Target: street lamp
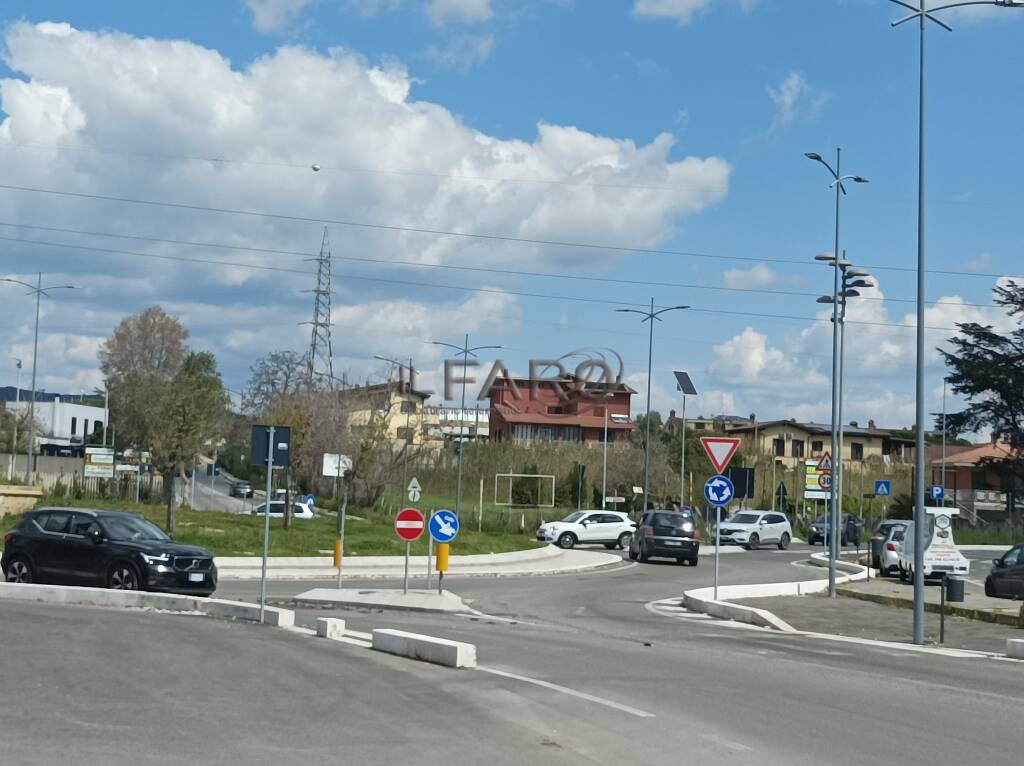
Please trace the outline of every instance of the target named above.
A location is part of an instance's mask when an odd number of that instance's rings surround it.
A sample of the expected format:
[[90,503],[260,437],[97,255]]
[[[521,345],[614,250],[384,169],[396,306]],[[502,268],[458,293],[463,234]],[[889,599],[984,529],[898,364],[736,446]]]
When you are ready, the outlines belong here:
[[637,313],[644,317],[643,322],[650,322],[649,329],[649,346],[645,428],[644,461],[643,509],[645,513],[648,508],[649,486],[649,455],[650,433],[651,386],[653,345],[653,332],[654,320],[662,321],[659,315],[675,310],[683,310],[691,307],[682,305],[654,310],[654,300],[652,296],[650,303],[650,309],[645,311],[634,309],[615,309],[621,313]]
[[16,405],[13,420],[13,434],[11,450],[11,458],[9,463],[8,478],[13,477],[15,467],[15,463],[17,448],[17,439],[18,413],[20,409],[20,385],[21,373],[23,364],[21,358],[15,358],[17,372],[16,383]]
[[840,269],[850,264],[844,259],[838,259],[840,236],[840,206],[841,196],[846,194],[844,182],[867,183],[867,179],[858,175],[841,175],[841,148],[837,146],[835,170],[818,153],[806,152],[806,157],[823,165],[833,178],[830,188],[835,188],[835,230],[834,249],[832,254],[822,254],[815,256],[815,260],[831,262],[834,270],[832,303],[833,307],[832,392],[831,423],[831,444],[833,463],[833,480],[830,487],[829,526],[833,532],[829,538],[829,596],[836,598],[836,563],[840,552],[836,532],[839,522],[836,479],[838,475],[835,469],[837,463],[841,467],[840,440],[839,395],[839,318]]
[[494,349],[500,349],[501,345],[487,345],[470,348],[468,333],[464,338],[464,343],[461,347],[453,344],[437,341],[430,341],[434,345],[443,346],[456,350],[463,359],[463,366],[461,404],[459,419],[459,435],[457,481],[456,496],[456,506],[455,510],[456,516],[460,516],[464,436],[463,427],[465,415],[465,404],[466,380],[465,367],[469,356],[476,356],[475,351]]
[[889,0],[913,13],[891,23],[894,28],[914,19],[919,21],[919,124],[918,147],[918,243],[916,321],[916,364],[915,387],[916,406],[914,516],[914,593],[913,642],[919,645],[924,644],[924,590],[922,577],[926,519],[925,510],[924,472],[925,468],[925,389],[924,376],[925,354],[925,246],[924,242],[925,138],[925,41],[926,21],[930,20],[948,31],[952,31],[951,27],[933,15],[937,12],[959,7],[979,5],[1024,8],[1024,0],[969,0],[928,8],[925,0],[919,0],[916,6],[903,0]]
[[29,289],[29,295],[35,294],[36,301],[32,374],[32,394],[30,402],[29,435],[27,450],[26,483],[31,484],[34,471],[34,451],[35,425],[34,414],[36,398],[37,364],[40,309],[40,301],[42,296],[50,297],[48,291],[59,289],[79,289],[74,285],[55,285],[42,287],[42,273],[38,273],[36,286],[22,281],[4,277],[0,281],[20,285]]
[[[843,392],[845,349],[845,323],[848,299],[861,296],[859,290],[874,287],[874,283],[869,279],[870,275],[866,270],[851,267],[844,251],[838,267],[841,272],[841,288],[838,294],[838,301],[834,301],[833,296],[822,296],[817,299],[817,303],[838,305],[839,341],[838,345],[839,355],[836,416],[839,424],[837,436],[837,456],[833,460],[833,480],[832,484],[837,502],[838,517],[841,523],[842,515],[843,493],[842,489],[844,476],[842,463],[843,443]],[[831,536],[841,540],[840,526],[830,526],[833,532]]]

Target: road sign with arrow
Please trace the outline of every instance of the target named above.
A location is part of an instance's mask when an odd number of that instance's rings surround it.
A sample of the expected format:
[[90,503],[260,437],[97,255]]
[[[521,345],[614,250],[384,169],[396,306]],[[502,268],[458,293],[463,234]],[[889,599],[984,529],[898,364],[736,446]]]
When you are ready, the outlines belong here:
[[407,488],[408,498],[410,502],[415,503],[420,500],[422,489],[416,477],[413,477]]

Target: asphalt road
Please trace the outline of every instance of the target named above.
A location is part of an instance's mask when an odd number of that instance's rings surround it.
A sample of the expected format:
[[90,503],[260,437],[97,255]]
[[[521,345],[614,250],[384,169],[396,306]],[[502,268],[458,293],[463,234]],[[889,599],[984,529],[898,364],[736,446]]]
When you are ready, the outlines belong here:
[[[449,671],[262,627],[178,616],[0,604],[0,643],[6,647],[3,673],[5,762],[105,764],[132,758],[134,763],[235,762],[278,764],[321,762],[449,764],[615,764],[645,762],[796,764],[898,763],[907,766],[979,762],[995,765],[1020,763],[1020,703],[1024,665],[990,659],[968,659],[776,633],[653,607],[650,603],[712,580],[709,559],[695,569],[668,563],[639,565],[563,577],[451,578],[448,585],[486,615],[473,618],[398,612],[302,610],[299,621],[332,614],[345,617],[352,628],[398,627],[477,643],[482,671]],[[821,576],[793,566],[800,554],[769,550],[722,556],[722,583]],[[218,596],[251,596],[256,583],[225,583]],[[315,584],[272,583],[271,595],[280,599]]]

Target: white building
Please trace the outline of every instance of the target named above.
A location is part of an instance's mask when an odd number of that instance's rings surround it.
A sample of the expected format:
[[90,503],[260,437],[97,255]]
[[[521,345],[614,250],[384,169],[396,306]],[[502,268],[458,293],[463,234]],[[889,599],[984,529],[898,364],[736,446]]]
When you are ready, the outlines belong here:
[[[102,442],[106,414],[103,406],[82,402],[83,396],[36,392],[35,417],[41,431],[37,436],[39,444],[79,445]],[[29,413],[31,405],[31,391],[9,387],[0,388],[0,399],[9,412]]]

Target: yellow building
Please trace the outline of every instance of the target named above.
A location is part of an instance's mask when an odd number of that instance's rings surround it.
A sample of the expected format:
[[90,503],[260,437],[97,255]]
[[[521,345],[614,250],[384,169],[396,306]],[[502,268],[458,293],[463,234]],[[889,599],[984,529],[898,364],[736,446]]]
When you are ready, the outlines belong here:
[[428,416],[424,405],[430,394],[413,389],[406,383],[391,383],[348,388],[337,392],[342,403],[349,409],[348,418],[349,427],[356,434],[372,431],[377,432],[399,444],[403,443],[418,446],[431,443],[441,443],[433,434],[432,418]]
[[[729,428],[727,434],[742,437],[744,449],[775,457],[776,463],[792,468],[802,466],[806,460],[819,458],[831,450],[831,428],[829,424],[803,423],[792,420],[778,420],[761,423],[754,422]],[[842,457],[844,464],[874,463],[883,465],[912,462],[914,440],[885,429],[877,428],[872,420],[865,429],[854,422],[843,427]]]

